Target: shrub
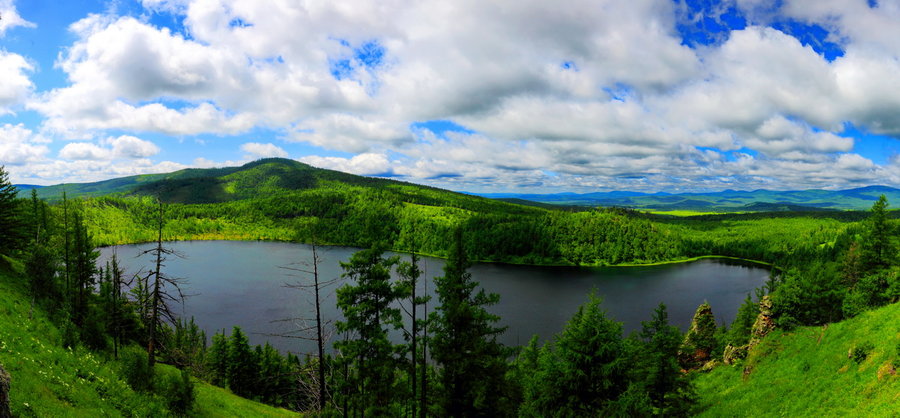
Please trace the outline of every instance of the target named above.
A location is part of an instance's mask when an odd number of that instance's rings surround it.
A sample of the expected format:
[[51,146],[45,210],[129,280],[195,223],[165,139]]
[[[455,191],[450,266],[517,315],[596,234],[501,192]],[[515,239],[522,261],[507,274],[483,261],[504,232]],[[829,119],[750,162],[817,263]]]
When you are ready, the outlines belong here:
[[855,347],[852,351],[851,355],[853,360],[858,364],[859,364],[866,360],[871,351],[874,349],[874,345],[870,342],[865,342]]
[[144,392],[148,392],[152,389],[153,383],[153,369],[149,367],[147,359],[147,354],[142,350],[138,348],[131,348],[122,352],[121,357],[122,369],[121,373],[127,382],[135,391]]
[[187,370],[179,371],[166,371],[158,374],[155,385],[155,393],[159,396],[166,400],[168,407],[171,412],[181,415],[186,414],[191,408],[195,399],[194,384],[191,378],[191,373]]

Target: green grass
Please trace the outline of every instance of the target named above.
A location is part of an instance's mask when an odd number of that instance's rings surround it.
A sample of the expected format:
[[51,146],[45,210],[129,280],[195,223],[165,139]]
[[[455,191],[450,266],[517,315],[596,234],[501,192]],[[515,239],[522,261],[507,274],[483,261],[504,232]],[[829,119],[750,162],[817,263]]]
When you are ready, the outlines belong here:
[[699,211],[691,210],[673,210],[651,209],[642,209],[642,211],[652,214],[659,215],[665,215],[679,217],[699,216],[704,215],[715,215],[722,214],[722,212]]
[[[900,304],[894,304],[874,311],[864,313],[855,318],[826,326],[799,328],[789,332],[776,331],[765,339],[744,362],[735,366],[720,366],[709,373],[699,375],[696,380],[703,416],[897,416],[900,399],[900,376],[894,365],[900,365],[898,350],[900,343]],[[858,363],[849,356],[853,349],[869,343],[874,347],[864,361]],[[749,375],[744,375],[744,367],[750,367]]]
[[[23,279],[17,272],[22,267],[15,261],[0,257],[0,363],[12,377],[10,398],[12,414],[21,417],[33,417],[168,416],[164,401],[156,396],[133,391],[119,374],[119,364],[104,354],[94,353],[82,348],[74,350],[62,347],[60,332],[43,310],[38,307],[32,310]],[[200,417],[241,416],[292,416],[289,411],[274,408],[235,396],[226,390],[196,381],[197,398],[191,415]],[[170,370],[171,366],[160,365],[161,369]]]

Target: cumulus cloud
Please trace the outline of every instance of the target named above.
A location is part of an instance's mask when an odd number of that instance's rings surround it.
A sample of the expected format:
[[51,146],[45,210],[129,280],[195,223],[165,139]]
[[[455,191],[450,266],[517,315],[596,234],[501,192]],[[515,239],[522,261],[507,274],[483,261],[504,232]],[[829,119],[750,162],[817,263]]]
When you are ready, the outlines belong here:
[[95,160],[132,159],[143,159],[157,154],[161,151],[154,143],[131,136],[125,135],[117,137],[110,137],[100,141],[103,146],[92,143],[84,142],[74,142],[66,144],[59,152],[59,157],[69,160]]
[[21,55],[0,50],[0,115],[10,112],[10,108],[14,105],[22,103],[29,94],[33,90],[34,86],[27,73],[33,71],[33,66]]
[[28,129],[22,124],[13,125],[7,123],[0,126],[0,164],[7,165],[20,165],[31,162],[41,161],[49,151],[48,147],[43,144],[48,141],[39,135]]
[[381,154],[367,153],[362,153],[351,158],[331,157],[309,156],[299,159],[303,162],[316,167],[329,169],[361,175],[387,175],[392,174],[392,164],[385,155]]
[[285,158],[289,155],[285,150],[271,143],[261,144],[263,143],[245,143],[240,147],[242,151],[248,153],[250,157],[255,158],[278,157]]
[[[97,141],[109,131],[187,136],[203,134],[240,135],[257,128],[276,132],[280,140],[304,142],[326,149],[358,154],[349,158],[306,156],[310,164],[362,174],[391,174],[431,184],[470,189],[530,187],[671,189],[733,187],[826,187],[897,178],[895,164],[880,165],[855,153],[847,127],[900,138],[900,28],[897,2],[798,1],[786,0],[776,7],[756,0],[728,1],[748,16],[748,27],[724,34],[712,45],[692,49],[683,42],[676,26],[686,4],[663,1],[574,0],[563,5],[537,0],[486,2],[473,0],[405,2],[401,1],[253,2],[234,0],[141,0],[146,13],[176,14],[184,30],[157,27],[144,17],[88,15],[69,26],[75,42],[61,53],[56,66],[67,76],[68,84],[40,94],[27,104],[45,117],[41,131],[79,141],[66,144],[57,155],[72,162],[151,158],[160,151],[154,144],[128,135]],[[0,51],[0,112],[26,100],[35,88],[26,76],[34,68],[21,56]],[[831,60],[794,36],[769,26],[776,17],[823,26],[844,53]],[[288,155],[273,143],[248,142],[240,147],[245,159]],[[430,120],[450,120],[468,129],[465,133],[424,131],[410,126]],[[196,160],[194,166],[216,165],[214,161]]]
[[6,31],[15,27],[21,27],[32,28],[37,26],[34,23],[24,20],[18,13],[13,0],[0,0],[0,16],[3,16],[0,20],[0,37],[3,37],[6,33]]

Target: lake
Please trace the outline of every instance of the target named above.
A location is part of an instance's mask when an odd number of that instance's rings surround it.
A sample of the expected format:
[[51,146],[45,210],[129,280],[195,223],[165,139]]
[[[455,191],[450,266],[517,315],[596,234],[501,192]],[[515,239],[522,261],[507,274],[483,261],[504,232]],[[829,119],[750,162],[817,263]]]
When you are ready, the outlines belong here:
[[[602,298],[608,316],[623,323],[626,333],[640,329],[642,321],[647,321],[655,307],[662,301],[668,308],[670,321],[685,331],[697,306],[705,301],[710,303],[718,322],[730,324],[745,296],[764,284],[770,272],[763,266],[723,259],[704,259],[693,262],[639,267],[550,267],[479,263],[468,270],[486,291],[500,294],[500,303],[489,308],[509,328],[500,340],[507,345],[525,345],[534,333],[545,339],[553,338],[593,291]],[[283,334],[314,324],[303,319],[315,317],[311,293],[304,290],[285,288],[285,284],[312,283],[312,277],[285,268],[307,268],[297,264],[311,259],[311,246],[290,243],[235,241],[183,241],[167,243],[168,247],[180,252],[185,258],[169,257],[164,270],[169,276],[185,278],[184,292],[191,295],[177,311],[185,317],[193,317],[210,338],[216,330],[231,332],[232,326],[238,325],[248,334],[252,345],[268,341],[279,350],[300,353],[314,353],[314,342],[301,339],[277,337],[271,334]],[[342,247],[319,248],[322,261],[319,267],[320,281],[338,280],[324,291],[323,317],[333,321],[341,318],[335,303],[335,291],[343,282],[339,262],[347,260],[358,249]],[[140,256],[141,251],[151,248],[154,243],[102,248],[100,266],[116,251],[121,265],[129,276],[143,268],[145,272],[154,264],[150,255]],[[433,295],[433,277],[442,275],[443,260],[425,257],[419,267],[424,271],[429,293]],[[433,309],[437,301],[435,296],[428,308]]]

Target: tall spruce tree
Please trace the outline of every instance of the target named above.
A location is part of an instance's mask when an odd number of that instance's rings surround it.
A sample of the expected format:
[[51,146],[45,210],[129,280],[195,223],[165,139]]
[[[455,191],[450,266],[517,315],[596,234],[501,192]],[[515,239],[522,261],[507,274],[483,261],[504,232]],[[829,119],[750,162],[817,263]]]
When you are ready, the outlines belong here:
[[533,409],[542,415],[565,416],[602,416],[630,386],[630,366],[627,348],[622,338],[622,324],[608,319],[598,297],[591,295],[589,301],[585,303],[567,323],[562,333],[558,335],[555,346],[541,351],[540,360],[541,369],[539,389],[535,390]]
[[[356,252],[347,263],[340,263],[345,272],[343,276],[355,283],[345,285],[337,290],[337,305],[342,310],[345,320],[337,323],[338,331],[351,334],[351,338],[336,342],[335,346],[352,368],[346,384],[350,384],[350,401],[348,407],[367,415],[396,415],[393,404],[396,391],[393,390],[396,347],[388,340],[388,328],[400,328],[402,319],[400,310],[392,305],[403,294],[390,282],[390,270],[396,262],[395,258],[383,259],[383,246],[377,245],[372,248]],[[352,412],[344,410],[345,415]]]
[[668,416],[688,416],[695,397],[694,390],[686,376],[682,374],[678,359],[678,352],[683,338],[678,328],[669,324],[666,306],[660,302],[649,322],[642,322],[642,329],[640,336],[644,343],[644,348],[640,359],[644,362],[645,384],[648,395],[657,415]]
[[887,213],[888,202],[885,195],[881,195],[871,208],[870,215],[866,223],[865,239],[863,241],[863,252],[862,257],[866,266],[869,270],[887,267],[893,258],[897,256],[897,252],[892,243],[890,226],[887,220]]
[[20,202],[17,198],[17,189],[9,182],[8,174],[4,166],[0,166],[0,254],[9,254],[14,251],[22,248],[26,243],[27,227],[23,220],[21,206]]
[[443,415],[458,417],[502,415],[513,408],[509,405],[504,405],[506,384],[505,377],[507,366],[506,360],[511,354],[510,350],[496,340],[506,329],[495,325],[501,318],[488,312],[485,307],[499,303],[499,295],[486,293],[483,289],[477,289],[478,285],[467,271],[470,265],[463,244],[462,229],[454,230],[454,237],[444,269],[444,276],[435,278],[436,291],[440,305],[431,320],[433,333],[431,351],[434,360],[440,367],[439,376],[443,391],[438,395]]

